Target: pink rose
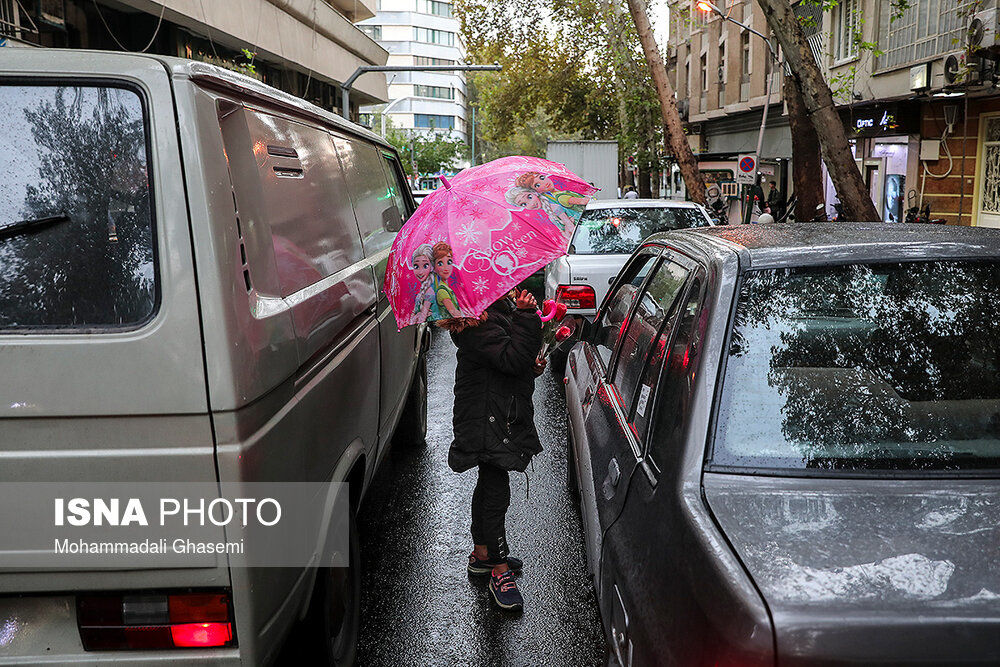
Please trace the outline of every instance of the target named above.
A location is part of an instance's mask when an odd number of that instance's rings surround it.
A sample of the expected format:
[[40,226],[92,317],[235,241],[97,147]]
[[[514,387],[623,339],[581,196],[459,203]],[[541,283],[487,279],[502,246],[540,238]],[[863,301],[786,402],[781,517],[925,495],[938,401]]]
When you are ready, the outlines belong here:
[[567,312],[567,308],[566,304],[560,302],[556,304],[556,308],[555,319],[562,320],[565,316]]
[[572,332],[569,327],[563,326],[555,332],[555,339],[557,342],[561,342],[569,338]]

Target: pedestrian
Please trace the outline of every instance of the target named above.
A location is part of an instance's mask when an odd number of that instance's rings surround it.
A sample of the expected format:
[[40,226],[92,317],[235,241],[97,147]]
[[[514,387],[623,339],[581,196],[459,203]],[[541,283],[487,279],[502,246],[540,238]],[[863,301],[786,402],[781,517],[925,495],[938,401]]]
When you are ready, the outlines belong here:
[[627,186],[626,190],[623,198],[630,200],[640,198],[633,186]]
[[786,199],[783,192],[778,187],[776,180],[770,180],[770,191],[767,198],[767,205],[775,219],[781,219],[784,215],[786,207]]
[[438,326],[448,330],[457,348],[454,414],[454,438],[449,451],[449,467],[459,473],[478,467],[478,480],[472,497],[471,531],[474,548],[469,557],[468,572],[473,575],[490,575],[489,590],[495,603],[503,609],[517,611],[523,609],[523,599],[513,575],[522,568],[522,560],[509,556],[504,520],[510,503],[509,471],[524,472],[533,456],[542,450],[534,423],[533,396],[535,380],[545,368],[545,362],[537,360],[542,344],[542,331],[536,299],[527,291],[514,291],[493,304],[478,318],[455,318],[439,321]]

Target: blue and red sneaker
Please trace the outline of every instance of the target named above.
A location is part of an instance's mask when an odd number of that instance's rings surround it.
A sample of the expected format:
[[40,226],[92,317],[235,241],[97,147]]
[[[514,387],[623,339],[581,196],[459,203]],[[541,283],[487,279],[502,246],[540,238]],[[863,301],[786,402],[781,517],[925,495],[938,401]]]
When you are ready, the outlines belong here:
[[513,571],[508,570],[500,574],[492,573],[490,577],[489,590],[496,604],[503,609],[509,611],[523,611],[523,598],[519,591],[515,581]]
[[[494,567],[501,563],[491,561],[487,559],[479,559],[474,552],[469,555],[469,561],[467,570],[470,575],[481,576],[487,575],[491,573]],[[510,570],[516,573],[520,572],[523,567],[523,563],[520,559],[513,557],[507,557],[506,562]]]

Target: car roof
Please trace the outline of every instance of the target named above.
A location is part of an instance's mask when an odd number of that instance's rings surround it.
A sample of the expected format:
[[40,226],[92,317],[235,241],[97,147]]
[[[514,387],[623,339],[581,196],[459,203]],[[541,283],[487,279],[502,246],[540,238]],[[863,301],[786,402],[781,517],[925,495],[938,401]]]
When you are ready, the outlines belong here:
[[855,262],[897,261],[946,258],[1000,258],[1000,230],[960,226],[894,223],[772,223],[760,225],[731,225],[670,231],[651,236],[646,242],[692,247],[716,256],[723,247],[741,254],[741,265],[756,268],[843,264]]
[[700,206],[693,202],[681,200],[655,199],[619,199],[615,200],[593,200],[587,204],[587,209],[626,208],[697,208]]
[[124,74],[136,63],[142,61],[154,61],[167,70],[170,76],[181,79],[187,78],[200,84],[228,91],[244,97],[271,104],[334,129],[366,139],[387,149],[395,150],[385,139],[365,128],[349,121],[335,113],[321,108],[309,102],[237,72],[206,63],[177,57],[137,53],[94,50],[51,48],[33,48],[29,49],[12,49],[5,54],[6,61],[15,65],[41,67],[48,73],[63,71],[76,71],[73,63],[83,57],[90,63],[110,71],[119,70]]

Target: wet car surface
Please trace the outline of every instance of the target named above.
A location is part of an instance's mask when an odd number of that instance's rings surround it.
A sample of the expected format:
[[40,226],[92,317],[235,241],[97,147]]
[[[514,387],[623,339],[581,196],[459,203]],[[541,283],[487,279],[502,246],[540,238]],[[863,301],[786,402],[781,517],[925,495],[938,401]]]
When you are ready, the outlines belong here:
[[362,623],[357,660],[358,665],[443,664],[510,665],[603,665],[606,651],[591,582],[586,572],[581,522],[565,486],[566,446],[563,383],[547,371],[537,380],[535,396],[536,423],[544,450],[528,469],[528,486],[524,475],[511,473],[511,505],[506,522],[511,554],[524,559],[525,567],[517,582],[526,600],[523,614],[505,614],[492,605],[484,578],[469,577],[465,569],[471,548],[469,507],[477,473],[455,474],[447,465],[447,450],[451,441],[455,349],[447,335],[438,330],[428,355],[428,431],[426,448],[391,451],[374,481],[359,515],[362,558]]

